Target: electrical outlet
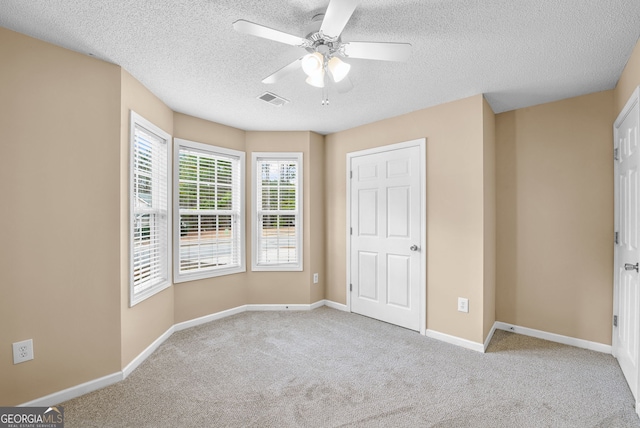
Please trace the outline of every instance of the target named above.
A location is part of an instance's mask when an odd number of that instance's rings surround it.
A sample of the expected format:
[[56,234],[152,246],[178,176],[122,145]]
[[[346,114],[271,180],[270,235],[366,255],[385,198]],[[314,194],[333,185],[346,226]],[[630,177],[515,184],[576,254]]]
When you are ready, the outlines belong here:
[[469,303],[467,298],[458,297],[458,311],[468,313],[469,311]]
[[33,344],[32,338],[24,341],[13,343],[13,354],[14,364],[20,363],[34,359]]
[[319,282],[319,275],[318,273],[314,273],[313,276],[313,283],[316,284]]

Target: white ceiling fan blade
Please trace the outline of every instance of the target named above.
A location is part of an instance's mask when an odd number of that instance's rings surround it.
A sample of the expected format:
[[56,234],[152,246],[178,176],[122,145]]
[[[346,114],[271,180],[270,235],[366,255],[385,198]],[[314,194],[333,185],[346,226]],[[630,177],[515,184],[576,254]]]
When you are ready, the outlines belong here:
[[404,43],[367,42],[349,42],[344,44],[344,53],[347,58],[355,58],[377,60],[395,61],[402,62],[407,61],[411,53],[412,44]]
[[295,46],[305,46],[309,43],[306,39],[296,36],[258,24],[244,20],[238,20],[233,23],[234,29],[239,32],[259,37],[268,39],[287,44]]
[[323,34],[330,37],[337,37],[341,34],[343,30],[358,4],[360,3],[360,0],[331,0],[329,4],[320,29]]
[[268,84],[272,84],[277,82],[283,77],[300,68],[302,63],[302,58],[300,58],[287,65],[283,67],[274,73],[262,80],[262,83]]
[[344,93],[348,92],[354,88],[353,84],[351,80],[347,75],[345,78],[338,82],[334,82],[334,86],[338,93]]

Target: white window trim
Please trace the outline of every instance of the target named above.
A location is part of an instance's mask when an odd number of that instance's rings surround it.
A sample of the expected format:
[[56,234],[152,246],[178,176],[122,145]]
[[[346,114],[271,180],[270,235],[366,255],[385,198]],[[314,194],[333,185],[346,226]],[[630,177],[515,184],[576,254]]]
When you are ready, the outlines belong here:
[[[158,293],[172,285],[171,276],[171,211],[171,162],[171,135],[155,125],[140,115],[131,110],[130,112],[129,159],[130,163],[129,172],[129,306],[132,307],[137,304]],[[134,206],[132,199],[134,192],[134,152],[135,130],[136,125],[146,129],[165,141],[166,145],[167,169],[167,191],[166,200],[167,230],[166,255],[165,253],[166,266],[163,266],[164,274],[164,280],[137,293],[134,292],[134,281],[133,277],[134,269],[133,265],[134,259],[133,255],[134,215]]]
[[[304,201],[303,194],[304,181],[303,166],[303,152],[252,152],[252,159],[252,243],[252,271],[303,271],[303,237],[304,233],[303,222],[303,205]],[[258,232],[259,223],[258,219],[257,188],[257,182],[259,175],[257,168],[257,163],[259,159],[288,160],[295,160],[298,165],[298,184],[296,198],[296,205],[298,208],[298,221],[296,225],[297,238],[296,243],[298,250],[298,262],[294,264],[290,263],[273,265],[258,265]]]
[[[174,221],[173,224],[173,256],[174,282],[178,283],[221,276],[239,273],[246,272],[246,237],[245,232],[246,228],[245,219],[246,215],[245,206],[245,152],[196,142],[177,138],[174,138],[174,175],[173,190],[176,197],[173,206]],[[218,155],[237,158],[239,162],[240,192],[239,200],[240,200],[239,230],[240,236],[240,265],[227,268],[218,269],[189,273],[180,273],[180,237],[179,190],[179,153],[181,148],[186,148],[213,155]]]

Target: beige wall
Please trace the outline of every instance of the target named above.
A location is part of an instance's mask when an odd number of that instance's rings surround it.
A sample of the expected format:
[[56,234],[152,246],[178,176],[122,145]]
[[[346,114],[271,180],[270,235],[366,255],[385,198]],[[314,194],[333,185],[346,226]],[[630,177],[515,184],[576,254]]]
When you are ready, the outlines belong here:
[[484,174],[483,179],[484,193],[484,270],[483,303],[483,338],[486,340],[496,320],[495,300],[496,294],[496,180],[496,164],[495,160],[496,142],[495,115],[487,101],[483,98],[483,150]]
[[[0,406],[15,405],[116,372],[120,369],[119,216],[120,190],[117,176],[119,169],[120,71],[118,67],[0,28],[0,127],[2,131],[0,163],[0,192],[4,201],[0,204],[0,357]],[[11,343],[32,338],[34,345],[34,360],[13,366]]]
[[[176,323],[182,322],[241,306],[248,302],[248,291],[246,273],[241,273],[194,281],[190,281],[174,285],[174,311]],[[174,137],[241,151],[245,151],[245,131],[207,121],[182,114],[174,113]],[[246,156],[246,167],[250,168],[250,156]],[[250,269],[250,257],[246,258]]]
[[614,111],[616,117],[622,110],[635,89],[640,85],[640,40],[636,45],[626,65],[614,91]]
[[[325,194],[325,183],[324,179],[325,167],[325,141],[324,137],[318,134],[310,133],[310,170],[306,175],[310,183],[309,203],[311,210],[309,218],[310,240],[310,268],[309,275],[311,276],[310,295],[309,303],[314,303],[325,299],[326,275],[326,262],[325,258],[326,248],[326,234],[325,223],[326,219]],[[319,279],[317,284],[313,284],[313,273],[318,273]]]
[[121,299],[121,333],[122,349],[121,364],[123,368],[174,324],[173,312],[174,298],[174,289],[171,287],[137,304],[133,307],[129,307],[129,223],[130,149],[130,110],[134,111],[171,135],[173,131],[173,113],[167,106],[127,72],[121,69],[120,165],[120,255]]
[[[325,187],[332,190],[326,194],[327,230],[327,275],[326,298],[339,303],[346,303],[346,211],[346,154],[351,152],[426,137],[427,143],[427,328],[476,342],[483,343],[484,299],[483,283],[484,279],[484,169],[485,165],[483,97],[479,95],[473,97],[426,109],[326,136]],[[457,297],[469,298],[470,313],[457,312]]]
[[613,178],[612,157],[613,91],[607,91],[496,115],[497,150],[497,292],[496,307],[498,320],[522,326],[605,344],[611,344],[612,290]]

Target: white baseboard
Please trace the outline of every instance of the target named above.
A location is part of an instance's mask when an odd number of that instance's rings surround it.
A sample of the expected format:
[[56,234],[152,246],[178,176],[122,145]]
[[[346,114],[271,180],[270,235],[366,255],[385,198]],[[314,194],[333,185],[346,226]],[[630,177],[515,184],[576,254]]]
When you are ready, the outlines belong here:
[[311,304],[250,304],[246,306],[248,311],[306,311],[311,309]]
[[495,321],[494,328],[550,341],[563,344],[599,352],[609,354],[613,353],[611,345],[604,344],[552,333],[506,323]]
[[330,308],[342,311],[348,312],[349,310],[347,305],[342,304],[332,301],[328,300],[324,300],[323,303],[326,306]]
[[571,346],[608,354],[612,353],[611,345],[604,344],[571,337],[529,328],[514,325],[497,321],[493,325],[483,345],[478,343],[432,330],[427,329],[425,335],[429,337],[455,345],[480,352],[485,352],[496,330],[502,330],[546,340]]
[[317,309],[325,305],[325,300],[320,300],[310,305],[310,309],[312,310]]
[[425,336],[441,341],[458,346],[479,352],[484,353],[485,348],[482,343],[475,342],[465,339],[443,333],[433,330],[427,329],[425,332]]
[[19,405],[21,407],[37,407],[52,406],[94,391],[119,382],[124,379],[123,374],[121,371],[77,385],[48,395]]
[[486,351],[493,336],[497,327],[495,321],[484,343],[484,348],[483,352],[487,352]]
[[238,307],[226,310],[194,319],[182,322],[174,325],[174,331],[179,331],[183,330],[217,320],[241,313],[247,311],[247,305],[243,305]]
[[179,331],[231,316],[248,311],[275,311],[298,310],[312,310],[321,307],[325,304],[324,301],[319,301],[310,305],[301,304],[283,305],[244,305],[212,314],[179,323],[174,325],[174,331]]
[[163,343],[172,335],[175,330],[175,326],[172,326],[153,342],[143,351],[128,364],[122,371],[123,379],[125,379],[141,364]]

